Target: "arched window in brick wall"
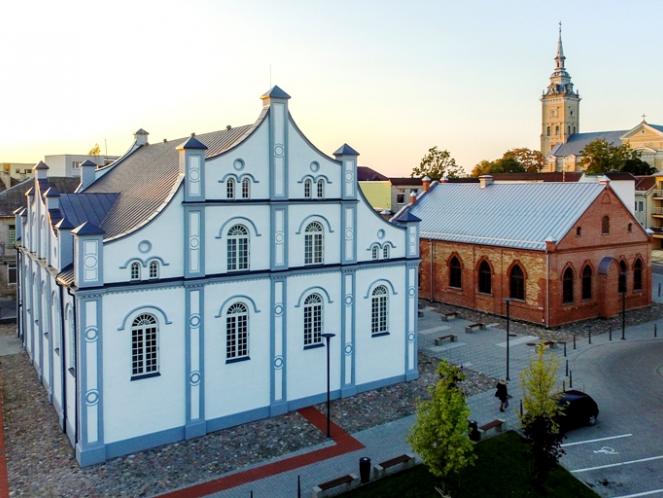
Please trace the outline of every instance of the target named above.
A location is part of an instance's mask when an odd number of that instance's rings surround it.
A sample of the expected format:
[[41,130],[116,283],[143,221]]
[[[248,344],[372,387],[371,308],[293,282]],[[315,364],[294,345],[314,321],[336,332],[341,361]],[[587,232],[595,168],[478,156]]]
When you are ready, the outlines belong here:
[[609,216],[605,215],[602,219],[601,233],[604,234],[609,234],[610,230],[610,221]]
[[462,270],[460,260],[454,255],[449,262],[449,286],[453,288],[462,288]]
[[563,292],[562,301],[566,304],[573,303],[574,299],[574,282],[575,278],[574,273],[572,268],[567,267],[563,274]]
[[642,266],[642,262],[640,258],[637,258],[633,266],[633,290],[643,290]]
[[583,268],[582,275],[582,299],[592,299],[592,271],[591,266],[587,265]]
[[627,268],[626,263],[622,260],[619,264],[618,293],[625,293],[627,290]]
[[525,276],[523,271],[519,264],[515,264],[511,270],[509,277],[509,281],[510,297],[513,299],[525,300]]
[[492,272],[490,266],[486,260],[482,260],[479,266],[478,277],[478,287],[480,293],[491,294],[492,290]]

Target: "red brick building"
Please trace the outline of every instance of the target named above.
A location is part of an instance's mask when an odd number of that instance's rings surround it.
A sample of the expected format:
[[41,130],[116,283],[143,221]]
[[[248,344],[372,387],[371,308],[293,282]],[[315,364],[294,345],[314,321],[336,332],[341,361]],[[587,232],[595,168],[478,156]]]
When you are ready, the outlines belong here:
[[471,308],[500,315],[505,315],[506,299],[511,301],[511,317],[552,327],[579,320],[612,316],[620,312],[623,302],[628,310],[645,307],[651,304],[650,237],[606,182],[596,183],[544,183],[494,184],[489,175],[476,184],[434,183],[407,209],[421,220],[420,229],[421,258],[419,290],[420,298]]

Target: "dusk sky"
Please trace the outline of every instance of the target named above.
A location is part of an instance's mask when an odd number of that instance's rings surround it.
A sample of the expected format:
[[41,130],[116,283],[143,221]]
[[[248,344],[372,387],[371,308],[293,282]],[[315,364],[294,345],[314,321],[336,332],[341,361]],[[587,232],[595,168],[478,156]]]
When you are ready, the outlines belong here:
[[121,154],[131,145],[133,132],[141,127],[149,131],[153,142],[254,122],[260,110],[260,96],[273,82],[291,94],[290,109],[301,130],[323,151],[330,153],[346,141],[361,153],[359,162],[391,175],[407,176],[430,145],[445,147],[468,172],[479,160],[496,158],[507,149],[522,146],[539,148],[540,96],[553,69],[558,21],[562,21],[567,67],[581,96],[580,131],[632,128],[646,112],[648,122],[663,124],[663,108],[660,22],[663,17],[663,1],[586,1],[563,4],[529,1],[311,1],[130,1],[104,2],[6,2],[2,8],[2,77],[0,81],[0,162],[36,162],[46,154],[85,153],[97,142],[111,154]]

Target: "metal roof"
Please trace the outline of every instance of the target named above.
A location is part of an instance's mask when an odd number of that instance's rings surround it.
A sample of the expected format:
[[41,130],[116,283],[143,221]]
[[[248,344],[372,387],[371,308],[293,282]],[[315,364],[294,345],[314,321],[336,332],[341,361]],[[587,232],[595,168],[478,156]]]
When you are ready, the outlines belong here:
[[357,177],[358,181],[388,181],[389,179],[388,177],[367,166],[357,166]]
[[607,131],[580,133],[576,133],[570,136],[566,143],[561,144],[553,150],[553,156],[564,157],[570,155],[579,155],[586,145],[596,140],[602,139],[607,141],[610,145],[617,146],[621,145],[622,142],[620,137],[630,130],[619,130],[615,131]]
[[428,193],[422,195],[410,209],[413,214],[421,219],[420,228],[420,237],[450,241],[537,250],[544,250],[546,238],[559,242],[577,220],[604,189],[604,185],[597,183],[574,183],[515,183],[493,184],[481,189],[480,184],[464,184],[442,183],[433,185]]
[[[12,216],[18,207],[25,206],[26,202],[25,196],[28,191],[34,191],[34,178],[29,178],[18,184],[5,190],[0,192],[0,216]],[[80,182],[80,178],[66,177],[48,177],[47,180],[43,181],[45,188],[55,188],[60,192],[73,192],[78,186]]]
[[71,224],[77,227],[82,224],[88,222],[100,228],[118,197],[118,193],[99,194],[95,194],[87,193],[60,194],[60,209],[63,217]]

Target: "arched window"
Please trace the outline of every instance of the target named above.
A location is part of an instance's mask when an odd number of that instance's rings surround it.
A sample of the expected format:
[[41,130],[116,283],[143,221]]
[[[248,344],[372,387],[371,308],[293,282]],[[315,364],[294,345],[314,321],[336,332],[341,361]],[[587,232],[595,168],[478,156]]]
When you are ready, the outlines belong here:
[[320,295],[315,293],[308,296],[304,303],[304,345],[307,346],[318,344],[322,342],[321,332],[322,334],[323,306],[323,302]]
[[235,303],[229,307],[226,317],[226,361],[248,358],[249,353],[248,344],[248,308],[242,303]]
[[384,285],[380,285],[373,290],[371,300],[371,329],[372,335],[384,334],[388,333],[388,290]]
[[642,290],[643,286],[642,277],[642,262],[640,258],[637,258],[633,266],[633,290]]
[[590,266],[586,265],[583,270],[582,275],[582,299],[592,299],[592,270]]
[[250,179],[245,177],[242,181],[241,186],[242,184],[242,198],[247,200],[250,196]]
[[562,299],[563,303],[572,303],[574,300],[574,273],[571,267],[567,267],[563,274],[563,294]]
[[567,127],[567,135],[570,135],[571,133],[571,128],[569,124]]
[[577,127],[573,126],[573,134],[577,133],[576,132],[576,128]]
[[227,179],[226,186],[226,194],[228,199],[234,199],[235,197],[235,181],[233,177]]
[[491,294],[492,290],[492,272],[490,266],[486,260],[484,260],[480,263],[479,270],[479,293]]
[[377,260],[379,257],[379,246],[377,245],[373,245],[371,251],[371,255],[373,260]]
[[320,198],[324,198],[324,181],[323,179],[319,179],[317,182],[317,197]]
[[603,215],[601,228],[602,234],[609,234],[610,230],[610,220],[608,215],[604,216]]
[[324,254],[323,249],[324,232],[322,225],[318,222],[312,222],[305,228],[305,264],[319,264],[323,263]]
[[390,247],[389,245],[385,245],[383,248],[383,258],[385,259],[389,259],[390,257]]
[[139,262],[133,262],[130,267],[130,274],[131,280],[136,281],[141,279],[141,266]]
[[517,263],[511,270],[509,278],[510,290],[510,297],[515,299],[525,300],[525,278],[524,273],[521,267]]
[[559,135],[559,127],[558,124],[555,128],[555,135]]
[[312,180],[308,179],[304,181],[304,194],[305,198],[311,198],[312,192]]
[[132,337],[132,377],[137,377],[158,373],[158,337],[157,339],[158,327],[157,322],[154,316],[150,314],[141,314],[134,319],[131,329]]
[[449,262],[449,286],[455,288],[462,288],[462,270],[460,260],[454,255]]
[[149,265],[149,278],[151,279],[155,279],[159,278],[159,265],[158,261],[151,261]]
[[618,293],[625,293],[627,290],[627,267],[623,259],[619,264],[619,272],[620,270],[618,281]]
[[547,126],[547,130],[546,132],[547,136],[550,136],[550,126]]
[[245,226],[239,224],[231,227],[228,232],[227,243],[227,267],[228,271],[232,271],[245,270],[249,268],[249,233]]
[[628,223],[627,228],[627,230],[629,233],[632,232],[633,223],[632,225],[632,223]]

